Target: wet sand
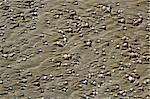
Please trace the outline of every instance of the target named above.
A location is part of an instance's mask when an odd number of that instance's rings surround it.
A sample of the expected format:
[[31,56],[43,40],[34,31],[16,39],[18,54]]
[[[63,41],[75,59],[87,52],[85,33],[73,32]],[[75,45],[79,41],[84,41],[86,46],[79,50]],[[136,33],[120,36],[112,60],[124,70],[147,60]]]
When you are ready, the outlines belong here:
[[150,0],[0,0],[0,99],[150,99],[150,64],[150,8]]

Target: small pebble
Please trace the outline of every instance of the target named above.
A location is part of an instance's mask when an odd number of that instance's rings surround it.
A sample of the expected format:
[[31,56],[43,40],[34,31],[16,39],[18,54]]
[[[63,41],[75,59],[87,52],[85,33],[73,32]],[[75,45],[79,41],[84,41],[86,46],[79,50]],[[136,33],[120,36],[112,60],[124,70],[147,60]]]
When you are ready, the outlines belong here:
[[106,52],[102,52],[102,55],[106,55]]
[[105,58],[104,57],[103,62],[106,62],[108,60]]
[[115,59],[115,56],[111,56],[112,59]]
[[49,24],[50,24],[50,23],[49,19],[46,23]]
[[3,84],[3,80],[0,80],[0,84]]
[[120,3],[118,2],[117,1],[116,6],[120,6]]
[[146,84],[150,84],[150,79],[148,77],[146,80],[145,79],[143,83]]
[[128,43],[126,42],[124,43],[123,43],[122,47],[128,47]]
[[96,43],[100,43],[100,42],[99,38],[97,41],[96,39]]

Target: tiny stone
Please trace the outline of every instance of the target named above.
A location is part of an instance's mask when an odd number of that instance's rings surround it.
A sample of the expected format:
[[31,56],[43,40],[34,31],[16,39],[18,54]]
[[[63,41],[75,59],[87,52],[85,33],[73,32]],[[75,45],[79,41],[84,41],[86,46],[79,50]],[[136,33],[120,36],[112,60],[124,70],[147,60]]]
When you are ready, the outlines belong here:
[[103,48],[102,50],[104,53],[105,49],[105,48]]
[[124,36],[120,39],[123,40],[127,40],[130,39],[126,36]]
[[106,10],[106,6],[102,6],[102,10]]
[[135,89],[131,88],[130,87],[130,91],[133,91]]
[[96,86],[97,82],[96,84],[96,81],[91,81],[91,84],[95,86]]
[[0,80],[0,84],[3,84],[3,80]]
[[122,30],[127,30],[127,28],[128,27],[124,26],[123,25]]
[[108,88],[106,88],[106,92],[110,92],[110,89]]
[[149,84],[150,83],[150,79],[146,78],[148,79],[144,80],[144,84]]
[[123,92],[122,95],[125,96],[128,94],[125,92]]
[[76,74],[76,77],[79,77],[80,75],[81,74]]
[[77,43],[74,43],[74,46],[77,46]]
[[118,97],[118,94],[116,93],[113,95],[116,97]]
[[5,58],[7,58],[9,56],[6,54],[1,55]]
[[94,30],[95,28],[96,27],[91,27],[91,30]]
[[63,89],[61,90],[66,92],[68,88],[64,87],[65,88],[61,88]]
[[93,51],[97,51],[98,50],[94,48]]
[[43,80],[46,80],[47,78],[47,76],[43,76]]
[[95,54],[99,54],[99,52],[97,51],[95,51]]
[[116,48],[119,49],[120,47],[120,45],[117,45]]
[[105,17],[102,17],[99,19],[104,20],[105,20]]
[[101,65],[103,66],[100,68],[105,69],[105,65]]
[[42,43],[45,43],[42,45],[48,45],[48,42],[46,41]]
[[146,95],[145,99],[150,99],[150,95]]
[[58,33],[64,34],[64,31],[60,30],[58,30]]
[[106,55],[106,52],[102,52],[102,55]]
[[29,95],[27,99],[32,99],[31,95],[30,97]]
[[66,37],[62,39],[64,40],[62,41],[67,42],[67,38]]
[[37,50],[39,54],[41,51],[42,53],[42,49],[40,48]]
[[50,24],[50,23],[49,19],[46,23],[49,24]]
[[87,85],[88,84],[88,80],[84,79],[86,80],[82,80],[81,82],[82,84],[86,84]]
[[9,90],[13,90],[13,87],[9,87]]
[[55,15],[54,18],[56,19],[60,17],[60,15]]
[[142,64],[142,60],[138,59],[137,62],[137,63]]
[[82,27],[89,27],[89,23],[87,22],[84,24],[82,24]]
[[117,1],[116,6],[119,6],[121,4],[118,2]]
[[8,65],[7,68],[11,68],[11,65]]
[[111,56],[112,59],[115,59],[115,56]]
[[122,46],[124,47],[128,47],[128,43],[125,42],[125,44],[124,42]]
[[119,89],[119,85],[116,85],[115,88],[118,89]]
[[105,78],[104,74],[99,74],[98,77],[101,78]]
[[129,74],[125,74],[126,79],[128,76],[129,78]]
[[106,30],[106,25],[102,25],[103,26],[99,28]]
[[80,35],[79,33],[79,37],[83,37],[83,36],[82,32]]
[[99,43],[100,43],[100,42],[99,38],[96,42]]
[[99,84],[96,86],[99,88],[102,86]]
[[109,71],[105,73],[105,76],[111,76],[111,71],[110,73]]
[[107,61],[105,57],[103,60],[103,62],[106,62]]
[[22,61],[26,61],[27,59],[26,58],[22,58]]

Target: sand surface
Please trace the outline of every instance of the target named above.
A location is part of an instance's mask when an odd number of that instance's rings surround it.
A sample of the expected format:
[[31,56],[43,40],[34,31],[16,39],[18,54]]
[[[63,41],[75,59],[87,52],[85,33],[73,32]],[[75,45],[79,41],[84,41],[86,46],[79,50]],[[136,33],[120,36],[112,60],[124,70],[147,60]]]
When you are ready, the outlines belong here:
[[150,0],[0,0],[0,99],[150,99],[150,25]]

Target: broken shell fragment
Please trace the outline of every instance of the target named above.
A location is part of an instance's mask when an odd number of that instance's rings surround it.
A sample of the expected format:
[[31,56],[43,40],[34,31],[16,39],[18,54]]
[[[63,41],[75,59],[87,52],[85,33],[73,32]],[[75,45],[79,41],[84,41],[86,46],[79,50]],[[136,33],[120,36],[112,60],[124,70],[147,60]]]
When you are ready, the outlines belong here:
[[122,18],[118,20],[118,23],[125,23],[125,19],[123,18]]
[[128,54],[130,55],[129,56],[130,58],[134,58],[139,57],[139,54],[137,53],[132,52]]
[[64,44],[62,42],[58,41],[55,43],[53,44],[56,45],[60,47],[64,47]]
[[84,40],[85,46],[87,46],[91,47],[92,45],[92,41],[88,39],[89,40],[85,41]]
[[71,55],[69,54],[64,54],[63,57],[65,60],[69,60],[71,57]]
[[132,84],[135,80],[135,78],[131,76],[129,76],[128,79]]

